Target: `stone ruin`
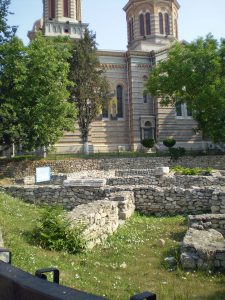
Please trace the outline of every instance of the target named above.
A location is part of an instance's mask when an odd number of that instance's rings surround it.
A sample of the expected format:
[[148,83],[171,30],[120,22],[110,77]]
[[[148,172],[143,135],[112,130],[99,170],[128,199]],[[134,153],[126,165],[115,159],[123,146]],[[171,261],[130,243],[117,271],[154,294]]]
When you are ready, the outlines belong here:
[[184,269],[189,270],[193,270],[197,269],[206,270],[220,268],[225,268],[225,241],[224,237],[225,231],[225,214],[205,214],[193,216],[191,214],[188,218],[188,226],[189,228],[184,238],[183,243],[181,249],[181,262]]
[[73,226],[84,226],[83,237],[85,240],[89,249],[93,248],[95,245],[100,244],[106,240],[108,236],[116,231],[119,225],[123,224],[123,222],[131,217],[135,210],[134,199],[133,193],[129,192],[120,192],[111,195],[110,199],[101,200],[92,202],[92,203],[80,205],[70,212],[69,211],[68,217],[71,222]]
[[[155,169],[125,169],[102,171],[93,170],[70,174],[56,174],[51,178],[51,182],[44,185],[35,185],[33,175],[19,181],[13,186],[0,187],[0,191],[5,191],[13,196],[19,197],[31,203],[42,204],[60,204],[70,211],[69,216],[74,225],[81,223],[85,225],[84,236],[90,249],[91,248],[104,241],[108,235],[114,232],[122,222],[130,217],[135,210],[148,215],[163,215],[183,213],[193,214],[189,216],[189,228],[185,236],[181,249],[181,263],[185,269],[202,269],[218,267],[225,267],[225,242],[223,237],[225,233],[225,178],[224,173],[217,172],[212,176],[184,176],[171,174],[168,167],[159,167]],[[191,216],[201,211],[213,212],[212,214]]]

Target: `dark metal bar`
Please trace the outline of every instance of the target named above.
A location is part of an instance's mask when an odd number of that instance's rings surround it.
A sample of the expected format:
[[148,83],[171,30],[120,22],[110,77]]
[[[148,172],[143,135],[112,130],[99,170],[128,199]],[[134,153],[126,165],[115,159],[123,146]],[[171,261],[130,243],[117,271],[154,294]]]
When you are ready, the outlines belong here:
[[46,268],[44,269],[40,269],[35,272],[35,276],[41,279],[47,280],[47,275],[46,277],[45,273],[53,273],[53,282],[57,284],[59,284],[59,270],[55,268]]
[[9,264],[0,261],[0,299],[3,300],[67,300],[106,300],[106,298],[90,294],[77,290],[60,285],[41,279],[23,271],[14,267]]
[[156,294],[154,294],[150,292],[144,292],[140,294],[138,294],[136,295],[131,297],[130,300],[156,300]]

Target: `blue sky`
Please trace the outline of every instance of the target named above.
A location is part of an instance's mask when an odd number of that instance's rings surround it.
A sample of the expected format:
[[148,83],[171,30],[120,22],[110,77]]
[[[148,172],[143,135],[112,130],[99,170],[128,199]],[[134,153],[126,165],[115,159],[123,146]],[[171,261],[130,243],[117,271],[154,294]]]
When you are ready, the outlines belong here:
[[[122,50],[126,49],[127,39],[125,14],[122,9],[129,0],[83,0],[82,9],[83,22],[90,24],[90,29],[97,33],[97,40],[100,49]],[[180,40],[184,40],[191,41],[200,36],[204,36],[210,32],[218,39],[225,36],[224,24],[225,22],[225,0],[180,0],[179,2],[181,6],[179,18],[179,32]],[[10,10],[15,14],[9,17],[9,24],[18,25],[19,27],[17,34],[26,43],[28,43],[27,35],[27,31],[31,29],[35,20],[41,17],[42,13],[42,0],[11,0],[11,5]]]

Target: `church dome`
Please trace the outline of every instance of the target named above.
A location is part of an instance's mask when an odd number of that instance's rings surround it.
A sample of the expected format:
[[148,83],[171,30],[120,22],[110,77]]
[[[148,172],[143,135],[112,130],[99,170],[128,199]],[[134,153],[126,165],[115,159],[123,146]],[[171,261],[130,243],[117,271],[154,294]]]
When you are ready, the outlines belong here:
[[43,24],[43,19],[41,19],[43,18],[39,19],[36,21],[35,22],[31,31],[29,31],[27,35],[30,40],[33,40],[35,36],[35,33],[39,31],[42,31],[44,23]]
[[38,32],[36,31],[42,30],[43,26],[43,18],[42,18],[40,19],[39,19],[36,21],[35,22],[32,29],[33,32]]

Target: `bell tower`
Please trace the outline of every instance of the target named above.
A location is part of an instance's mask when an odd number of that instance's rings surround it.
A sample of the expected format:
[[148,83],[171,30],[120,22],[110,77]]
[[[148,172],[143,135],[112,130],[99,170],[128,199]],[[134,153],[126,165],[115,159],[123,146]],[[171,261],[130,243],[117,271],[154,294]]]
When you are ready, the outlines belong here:
[[45,36],[68,36],[71,38],[80,38],[88,24],[83,24],[81,20],[81,0],[43,0],[43,12],[44,22],[43,31]]
[[42,29],[43,34],[48,37],[64,36],[68,36],[71,38],[77,39],[81,38],[83,34],[85,29],[89,25],[82,23],[81,17],[81,0],[43,0],[43,19],[36,21],[34,24],[32,31],[28,32],[28,37],[32,40],[35,36],[35,32]]
[[150,51],[159,49],[167,46],[174,40],[178,39],[178,13],[180,6],[177,0],[130,0],[123,9],[126,13],[127,24],[128,38],[128,49],[138,51]]

